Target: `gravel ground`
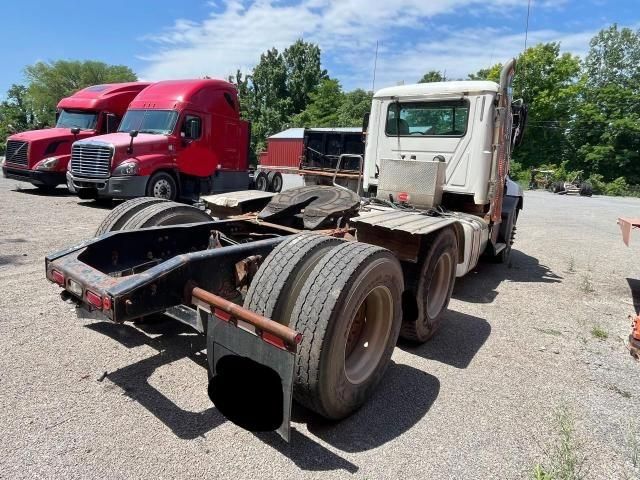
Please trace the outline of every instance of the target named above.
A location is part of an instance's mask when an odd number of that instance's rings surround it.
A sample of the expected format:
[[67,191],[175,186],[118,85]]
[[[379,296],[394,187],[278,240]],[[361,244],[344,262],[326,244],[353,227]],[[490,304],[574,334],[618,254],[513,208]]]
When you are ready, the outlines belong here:
[[[616,222],[617,216],[639,216],[640,199],[559,197],[543,192],[527,192],[511,267],[483,263],[466,278],[458,280],[444,327],[432,341],[416,349],[400,344],[378,392],[356,415],[338,424],[326,424],[298,408],[290,445],[271,434],[253,435],[224,420],[207,398],[202,339],[170,321],[140,327],[77,321],[72,308],[58,299],[58,288],[43,279],[43,256],[90,236],[107,211],[91,202],[81,201],[60,189],[57,195],[43,196],[29,186],[0,178],[0,452],[0,478],[301,478],[527,478],[537,462],[549,462],[558,436],[555,412],[565,408],[575,425],[575,450],[589,478],[634,478],[640,474],[633,466],[633,430],[640,430],[640,367],[625,350],[630,314],[634,312],[630,284],[637,282],[640,235],[633,238],[631,248],[624,247]],[[609,334],[604,341],[591,335],[594,325]]]

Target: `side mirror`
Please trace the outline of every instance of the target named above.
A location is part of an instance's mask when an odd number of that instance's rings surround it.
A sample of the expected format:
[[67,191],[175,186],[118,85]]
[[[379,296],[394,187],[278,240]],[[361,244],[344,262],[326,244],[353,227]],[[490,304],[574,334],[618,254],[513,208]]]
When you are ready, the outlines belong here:
[[366,135],[368,128],[370,116],[370,113],[368,112],[364,114],[362,126],[362,131],[363,135]]
[[130,142],[129,146],[127,150],[127,153],[130,154],[133,152],[133,140],[138,134],[139,133],[138,130],[132,130],[129,132],[130,138]]
[[78,127],[74,127],[70,129],[71,133],[75,136],[76,136],[80,133],[81,129]]

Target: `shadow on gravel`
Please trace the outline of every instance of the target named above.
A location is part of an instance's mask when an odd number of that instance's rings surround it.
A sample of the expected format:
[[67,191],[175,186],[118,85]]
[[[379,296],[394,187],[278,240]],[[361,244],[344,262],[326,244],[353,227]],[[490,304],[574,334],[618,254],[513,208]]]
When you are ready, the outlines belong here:
[[[180,359],[189,358],[206,370],[205,337],[194,333],[186,326],[162,316],[154,316],[135,327],[104,322],[89,324],[85,327],[107,336],[129,348],[147,345],[157,350],[158,354],[107,374],[106,378],[121,388],[128,396],[136,401],[172,430],[180,438],[190,440],[203,435],[227,420],[213,406],[201,412],[184,411],[149,383],[149,379],[156,369]],[[360,410],[345,420],[335,423],[324,420],[294,402],[293,421],[307,423],[308,430],[336,448],[349,452],[357,452],[376,448],[394,439],[411,428],[427,413],[439,393],[440,383],[435,377],[412,367],[392,362],[375,394]],[[321,471],[344,470],[352,474],[358,471],[358,467],[292,427],[290,444],[285,442],[274,432],[255,433],[256,437],[287,457],[304,471]],[[206,389],[206,371],[203,371],[202,386]]]
[[344,470],[352,474],[358,472],[358,467],[347,460],[332,452],[326,448],[303,434],[292,428],[291,433],[290,443],[286,443],[282,438],[272,433],[255,433],[256,437],[276,450],[296,464],[297,467],[306,471],[321,471]]
[[39,196],[45,196],[64,197],[73,196],[74,194],[70,193],[66,187],[62,188],[56,188],[50,191],[43,191],[34,187],[35,188],[27,188],[17,187],[12,190],[15,192],[32,195]]
[[[429,410],[439,394],[440,382],[436,377],[410,366],[391,362],[383,379],[373,395],[358,412],[339,422],[330,422],[295,404],[293,414],[296,421],[306,422],[309,431],[334,447],[347,452],[361,452],[379,447],[390,441],[395,439],[413,427]],[[307,456],[314,452],[306,452]]]
[[110,199],[97,199],[99,200],[79,201],[78,204],[79,206],[93,208],[97,209],[110,210],[120,203]]
[[517,250],[512,250],[511,260],[508,266],[481,261],[476,268],[465,276],[456,280],[452,297],[459,300],[474,303],[492,303],[498,295],[496,288],[504,281],[520,283],[560,283],[564,278],[555,273],[548,267],[539,263],[538,259]]
[[631,292],[632,298],[633,303],[636,315],[640,314],[640,280],[631,278],[626,278]]
[[[127,324],[121,325],[105,322],[90,324],[86,327],[109,337],[129,348],[146,345],[158,350],[158,354],[109,373],[107,378],[126,392],[126,394],[144,407],[172,430],[175,435],[183,439],[194,439],[203,435],[227,420],[212,406],[201,412],[183,410],[149,383],[149,379],[156,369],[181,359],[188,358],[206,369],[206,356],[201,352],[205,347],[205,337],[194,333],[178,322],[167,320],[160,316],[150,318],[150,322],[137,325],[138,329]],[[193,381],[202,381],[203,391],[207,388],[207,374],[204,370],[201,378]],[[147,333],[161,335],[156,338],[150,337]]]
[[441,328],[431,340],[421,345],[416,345],[400,340],[398,347],[407,352],[421,357],[450,365],[456,368],[463,369],[467,368],[474,357],[486,341],[491,332],[491,326],[487,321],[481,318],[451,310],[448,310],[443,320]]
[[14,254],[10,255],[0,255],[0,266],[4,266],[11,265],[15,266],[24,264],[26,260],[27,256],[24,254]]

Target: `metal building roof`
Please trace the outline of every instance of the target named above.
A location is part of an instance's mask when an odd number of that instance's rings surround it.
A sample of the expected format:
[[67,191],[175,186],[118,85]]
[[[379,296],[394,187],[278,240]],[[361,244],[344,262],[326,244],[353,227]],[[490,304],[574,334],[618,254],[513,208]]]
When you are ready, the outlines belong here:
[[[288,129],[268,137],[270,139],[302,139],[304,135],[305,128],[290,128]],[[330,128],[324,127],[312,128],[314,127],[305,129],[317,132],[334,132],[355,133],[359,133],[363,130],[359,127],[346,127]]]

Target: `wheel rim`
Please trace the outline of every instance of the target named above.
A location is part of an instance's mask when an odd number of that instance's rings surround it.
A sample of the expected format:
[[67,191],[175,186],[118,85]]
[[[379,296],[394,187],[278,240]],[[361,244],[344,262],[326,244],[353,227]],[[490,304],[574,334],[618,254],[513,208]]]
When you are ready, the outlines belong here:
[[429,318],[433,318],[437,317],[444,306],[447,299],[453,264],[450,254],[444,253],[438,260],[429,286],[429,290],[427,296],[427,313]]
[[158,198],[171,199],[172,197],[172,189],[171,185],[168,180],[164,179],[160,179],[155,183],[153,187],[153,191],[154,197]]
[[358,384],[367,380],[378,364],[385,350],[388,338],[390,334],[393,315],[393,301],[391,293],[387,287],[379,286],[369,292],[357,310],[349,325],[347,339],[345,345],[345,357],[344,368],[347,379],[353,384]]
[[256,182],[256,186],[258,190],[262,191],[266,191],[266,178],[263,176],[259,176]]

